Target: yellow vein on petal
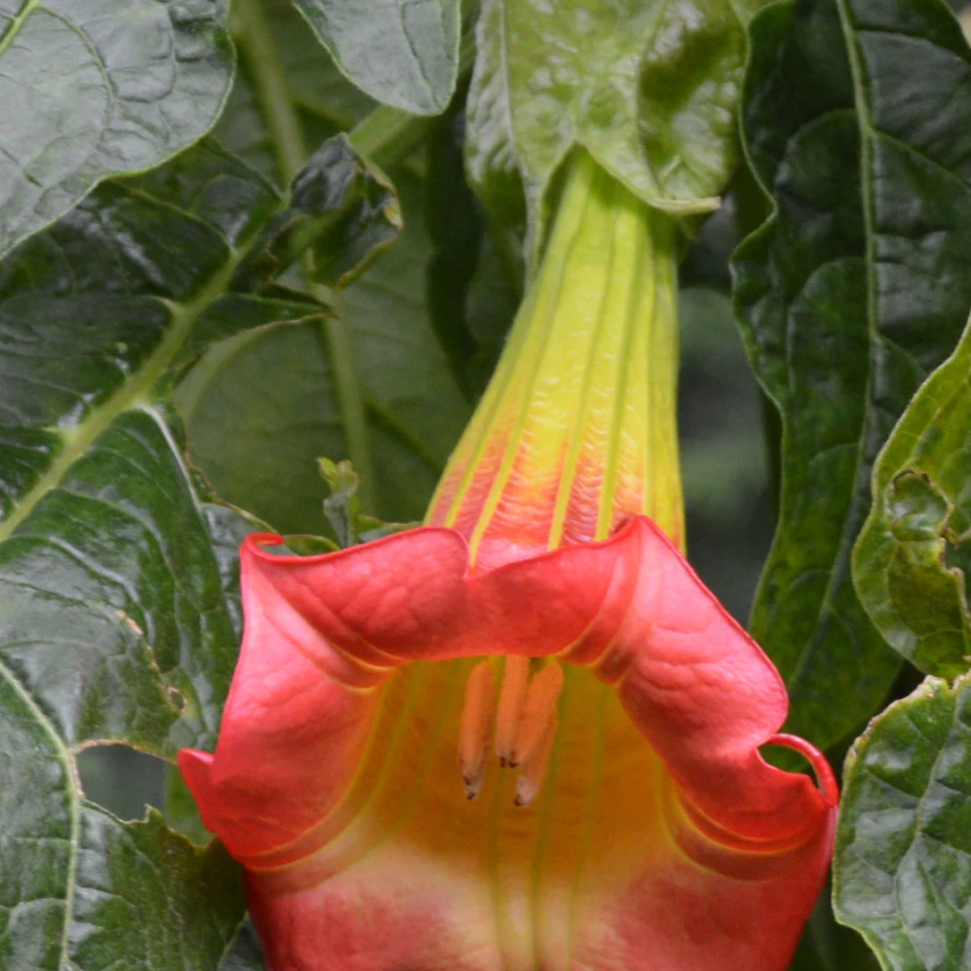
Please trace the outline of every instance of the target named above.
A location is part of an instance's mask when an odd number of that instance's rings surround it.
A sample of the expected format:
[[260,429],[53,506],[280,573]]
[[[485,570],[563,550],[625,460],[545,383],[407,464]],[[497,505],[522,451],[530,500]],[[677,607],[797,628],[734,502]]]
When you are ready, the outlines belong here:
[[[582,388],[582,396],[578,407],[563,473],[558,489],[551,525],[548,549],[554,549],[560,545],[583,442],[582,430],[590,423],[590,404],[594,382],[593,378],[597,368],[601,339],[610,322],[607,310],[609,287],[605,287],[601,301],[596,330],[591,342],[590,352],[587,357]],[[612,237],[604,278],[609,281],[614,267],[616,251]]]
[[[402,804],[400,816],[384,831],[384,837],[376,842],[375,846],[387,841],[406,824],[414,812],[423,789],[433,771],[440,742],[450,714],[455,704],[456,696],[461,696],[461,692],[456,692],[457,685],[465,676],[468,665],[460,661],[450,663],[447,684],[441,695],[445,700],[440,709],[433,728],[425,743],[425,755],[414,778],[410,793],[411,798]],[[417,662],[424,665],[434,662]]]
[[[635,366],[629,351],[634,340],[637,318],[635,313],[636,303],[633,290],[644,285],[633,273],[630,278],[625,306],[625,322],[623,343],[618,359],[618,368],[608,448],[598,514],[596,539],[604,539],[609,535],[612,522],[619,467],[623,425],[623,412],[626,405],[626,391],[630,367]],[[640,266],[644,246],[643,233],[634,233],[634,266]],[[621,218],[616,222],[615,235],[625,229],[625,220]],[[652,288],[656,288],[656,281],[652,272],[648,277],[648,283]],[[645,483],[645,495],[651,491]]]
[[605,755],[606,729],[606,718],[609,693],[613,690],[610,686],[601,683],[596,714],[595,739],[593,749],[593,762],[590,783],[588,787],[586,813],[579,840],[580,851],[574,875],[567,928],[570,951],[567,964],[572,967],[572,945],[577,918],[578,899],[583,878],[583,873],[590,855],[599,807]]
[[[570,220],[566,227],[555,227],[549,247],[560,246],[562,237],[566,237],[563,257],[556,258],[550,253],[545,264],[555,266],[557,271],[548,295],[542,278],[537,281],[537,309],[542,312],[543,327],[530,327],[528,336],[532,345],[528,372],[523,395],[524,402],[528,402],[534,393],[536,382],[542,370],[548,336],[555,322],[564,286],[569,256],[579,243],[579,228],[582,224],[590,201],[589,179],[577,179],[568,186],[568,198],[563,200],[561,216]],[[520,448],[530,411],[529,407],[520,407],[505,449],[500,467],[496,474],[469,542],[470,556],[474,560],[477,549],[500,502]],[[594,166],[592,161],[585,158],[576,162]],[[546,298],[540,303],[541,296]]]
[[[557,731],[557,717],[554,712],[554,719],[549,729],[551,735],[550,750],[545,759],[547,766],[543,766],[543,774],[547,776],[545,785],[539,793],[538,817],[536,831],[536,848],[532,876],[532,917],[530,925],[533,936],[533,949],[536,968],[540,967],[540,956],[538,952],[536,936],[541,908],[542,874],[553,822],[560,762],[560,753],[564,742],[562,734]],[[565,706],[572,679],[566,679],[560,693],[560,702]],[[581,675],[585,673],[578,670],[574,675]]]

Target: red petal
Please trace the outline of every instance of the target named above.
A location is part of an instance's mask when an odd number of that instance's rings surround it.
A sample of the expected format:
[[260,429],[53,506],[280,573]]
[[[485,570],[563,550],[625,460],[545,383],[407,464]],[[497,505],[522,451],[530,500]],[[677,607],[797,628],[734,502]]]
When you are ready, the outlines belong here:
[[[252,537],[243,550],[245,637],[215,757],[184,751],[179,759],[208,827],[220,835],[234,855],[255,870],[289,865],[313,854],[328,840],[325,818],[344,794],[362,757],[384,679],[402,663],[493,654],[552,655],[593,667],[600,678],[615,685],[623,705],[674,781],[662,812],[667,837],[653,858],[626,880],[624,893],[602,902],[585,926],[575,931],[573,967],[665,971],[782,971],[821,887],[831,848],[836,786],[826,762],[807,743],[776,735],[788,709],[784,688],[770,661],[707,591],[674,547],[648,520],[639,517],[604,543],[573,546],[470,576],[464,540],[449,529],[420,529],[322,558],[276,557],[259,546],[275,538]],[[259,923],[278,955],[274,968],[409,968],[419,957],[392,953],[412,920],[449,924],[448,903],[459,891],[418,882],[421,866],[411,859],[403,868],[360,885],[360,874],[324,879],[300,868],[251,877],[251,898]],[[774,769],[763,760],[758,747],[771,741],[794,746],[810,758],[822,784],[821,793],[807,777]],[[458,963],[453,937],[440,929],[433,936],[445,950],[424,952],[422,971],[500,966],[478,945],[483,961]],[[347,911],[347,900],[359,901],[358,917],[387,909],[388,948],[376,948]],[[298,952],[322,955],[309,965],[296,958]],[[377,956],[357,962],[355,947]]]

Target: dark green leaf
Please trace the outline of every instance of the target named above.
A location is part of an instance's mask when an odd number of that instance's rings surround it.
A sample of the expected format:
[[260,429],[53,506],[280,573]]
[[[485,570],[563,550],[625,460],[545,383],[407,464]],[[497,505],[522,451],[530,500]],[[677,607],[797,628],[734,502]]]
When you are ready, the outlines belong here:
[[418,3],[399,0],[294,0],[297,6],[347,77],[370,96],[383,103],[418,114],[437,114],[444,110],[455,87],[458,69],[460,28],[460,0],[428,0]]
[[517,239],[494,220],[485,219],[466,179],[463,146],[462,106],[457,105],[434,124],[428,143],[428,169],[425,184],[425,222],[433,247],[433,257],[427,268],[427,299],[432,326],[461,388],[472,401],[481,395],[492,372],[522,296],[522,251]]
[[951,678],[968,670],[971,659],[971,625],[965,580],[971,561],[967,544],[971,534],[971,373],[971,327],[952,356],[926,382],[909,405],[875,464],[873,482],[874,504],[855,549],[853,567],[858,593],[872,620],[893,647],[927,673]]
[[[359,480],[350,462],[346,460],[336,463],[322,456],[318,461],[318,468],[331,493],[323,502],[323,511],[337,538],[337,548],[346,548],[414,527],[418,523],[384,523],[376,518],[362,514],[358,497]],[[288,540],[288,545],[293,549],[293,543]],[[305,537],[292,538],[306,541]]]
[[342,287],[362,272],[400,233],[402,223],[397,194],[387,178],[359,155],[342,133],[324,142],[292,182],[290,206],[267,225],[260,245],[254,246],[248,258],[238,270],[232,283],[239,289],[259,289],[271,277],[292,265],[299,256],[308,254],[314,281]]
[[[283,533],[316,533],[323,528],[322,503],[328,492],[317,471],[316,459],[323,455],[336,460],[349,456],[348,435],[337,387],[340,366],[325,325],[310,323],[295,327],[280,327],[241,335],[213,348],[179,387],[176,398],[185,417],[192,456],[222,495],[261,516]],[[341,294],[343,321],[351,338],[353,361],[367,413],[367,432],[376,471],[377,504],[371,508],[362,500],[364,511],[388,520],[408,521],[421,518],[432,489],[469,413],[429,324],[423,275],[431,257],[431,245],[421,223],[421,185],[401,172],[398,178],[407,222],[401,241]],[[225,422],[225,414],[235,415],[231,427]]]
[[123,824],[83,802],[75,760],[80,749],[99,742],[124,742],[166,758],[185,745],[212,749],[235,662],[241,627],[237,574],[239,542],[251,528],[249,519],[213,499],[204,480],[184,462],[181,426],[167,399],[173,384],[208,346],[245,330],[321,321],[324,310],[315,300],[267,284],[259,294],[232,292],[239,267],[262,248],[269,225],[288,217],[285,203],[268,184],[213,144],[202,144],[146,176],[101,186],[65,218],[19,247],[0,267],[0,862],[0,966],[18,971],[54,971],[61,968],[212,969],[224,954],[243,913],[236,872],[225,854],[200,855],[152,816],[145,823]]
[[210,971],[217,967],[238,926],[244,905],[238,868],[218,841],[201,851],[184,838],[168,829],[159,813],[150,810],[144,822],[122,823],[93,805],[82,805],[78,827],[78,868],[73,878],[77,889],[73,905],[71,938],[68,947],[73,965],[86,971],[99,971],[122,967],[134,971],[184,971],[188,968]]
[[43,5],[31,0],[15,0],[0,7],[0,100],[4,118],[0,133],[0,256],[20,240],[62,216],[104,177],[150,169],[204,135],[215,122],[229,89],[233,68],[232,48],[223,26],[226,4],[221,0],[195,0],[189,3],[159,3],[154,0],[124,0],[97,8],[80,0],[65,0]]
[[879,971],[880,965],[875,955],[858,933],[837,923],[833,914],[830,888],[828,882],[808,921],[790,967],[788,971]]
[[467,317],[468,292],[480,260],[484,230],[482,214],[465,176],[461,106],[455,105],[440,119],[436,120],[428,144],[428,166],[425,197],[425,221],[433,246],[433,257],[428,269],[428,301],[430,317],[437,337],[460,384],[467,395],[471,392],[468,369],[477,349],[477,342],[470,329]]
[[680,214],[710,211],[737,159],[735,117],[745,52],[743,19],[757,4],[716,0],[657,2],[595,0],[581,4],[538,4],[525,0],[485,0],[478,28],[478,52],[469,98],[468,162],[471,179],[492,209],[511,225],[523,221],[526,198],[534,244],[540,240],[545,187],[560,163],[575,144],[584,146],[604,167],[650,204]]
[[774,201],[774,215],[739,248],[735,258],[736,306],[752,365],[784,419],[780,521],[752,616],[752,634],[765,646],[789,683],[793,730],[826,747],[862,723],[884,697],[900,664],[859,603],[850,575],[850,551],[869,509],[871,465],[896,420],[926,375],[954,349],[971,305],[971,168],[971,59],[956,21],[937,0],[883,0],[853,4],[846,0],[775,4],[755,17],[743,118],[748,150],[757,176]]
[[968,967],[968,928],[971,917],[971,682],[962,677],[951,690],[945,682],[930,677],[909,697],[892,705],[872,722],[865,734],[854,745],[846,761],[834,876],[836,914],[840,921],[859,930],[878,954],[884,967],[893,971],[955,971]]
[[248,920],[241,927],[231,949],[220,967],[220,971],[261,971],[265,968],[260,943],[252,924]]
[[402,226],[400,211],[394,189],[385,176],[356,153],[344,135],[337,135],[322,145],[293,182],[291,190],[291,211],[295,215],[278,246],[292,245],[293,236],[312,236],[313,280],[333,286],[345,286],[397,238]]

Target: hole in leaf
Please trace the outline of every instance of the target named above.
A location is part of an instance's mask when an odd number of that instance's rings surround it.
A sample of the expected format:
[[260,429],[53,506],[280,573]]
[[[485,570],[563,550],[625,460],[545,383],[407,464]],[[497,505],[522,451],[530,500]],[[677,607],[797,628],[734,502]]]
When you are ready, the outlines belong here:
[[78,753],[77,761],[82,787],[88,799],[100,805],[121,819],[128,820],[143,819],[146,804],[161,809],[163,802],[165,762],[157,757],[146,754],[124,745],[94,745]]
[[168,697],[175,707],[181,712],[185,709],[186,701],[184,694],[174,687],[169,687],[167,690]]

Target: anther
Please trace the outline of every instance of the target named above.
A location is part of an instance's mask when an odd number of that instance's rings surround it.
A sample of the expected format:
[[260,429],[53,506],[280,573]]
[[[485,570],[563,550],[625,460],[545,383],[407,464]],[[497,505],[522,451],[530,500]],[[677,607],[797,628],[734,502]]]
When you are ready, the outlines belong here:
[[466,796],[470,801],[478,795],[484,778],[490,731],[495,702],[495,677],[492,664],[487,660],[476,665],[469,677],[466,688],[464,706],[461,721],[458,750],[459,761],[465,787]]
[[522,764],[516,787],[515,805],[521,807],[529,805],[540,791],[547,771],[557,729],[558,718],[554,709],[552,717],[546,722],[543,733],[538,744]]
[[526,697],[530,662],[527,657],[509,656],[506,658],[503,681],[498,706],[496,725],[496,752],[503,767],[511,764],[519,723]]
[[563,669],[554,660],[534,676],[529,684],[521,714],[509,762],[514,766],[527,762],[543,740],[548,725],[555,717],[557,704],[564,682]]

